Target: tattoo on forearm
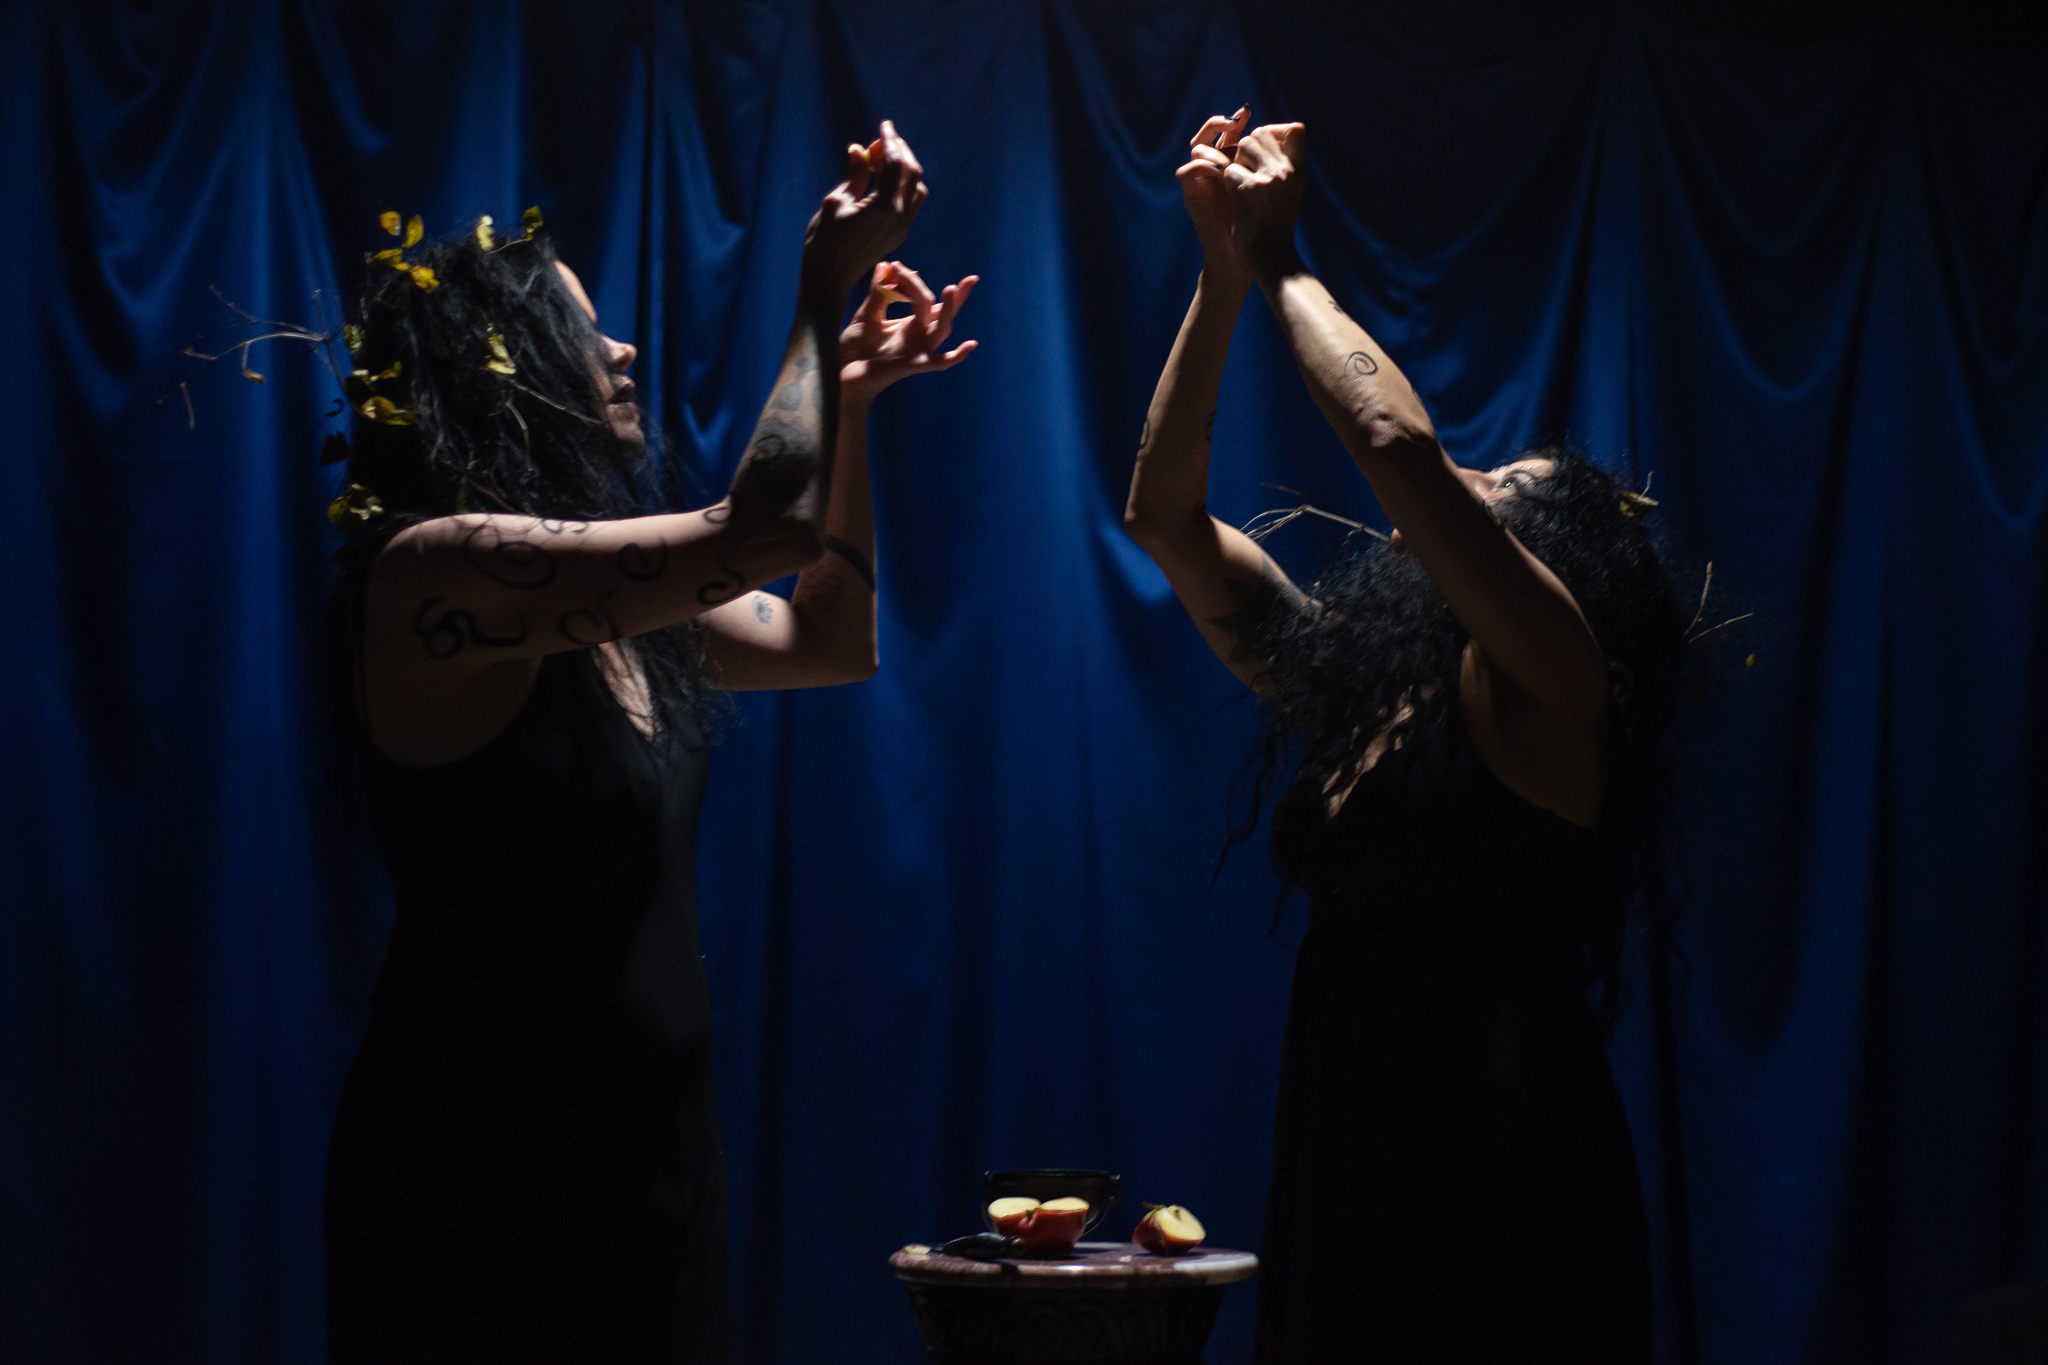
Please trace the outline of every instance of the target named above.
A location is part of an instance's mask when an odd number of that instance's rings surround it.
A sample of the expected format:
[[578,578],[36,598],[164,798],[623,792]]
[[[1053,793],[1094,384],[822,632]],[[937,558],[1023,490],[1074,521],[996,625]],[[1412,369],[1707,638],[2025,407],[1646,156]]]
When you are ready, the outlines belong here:
[[1341,315],[1349,318],[1350,316],[1332,296],[1329,301],[1332,308]]
[[493,520],[474,526],[463,538],[461,543],[464,556],[474,568],[495,581],[519,590],[537,590],[551,583],[557,574],[554,557],[538,545],[526,539],[508,539],[504,530]]
[[857,547],[838,537],[826,536],[823,541],[824,547],[829,551],[837,554],[850,564],[866,584],[870,591],[876,590],[877,578],[871,562]]
[[767,624],[772,622],[774,613],[772,598],[764,594],[755,598],[753,605],[753,609],[756,620],[760,623]]
[[633,582],[647,582],[655,580],[664,574],[669,565],[669,552],[666,542],[657,540],[651,550],[636,542],[630,542],[620,548],[615,558],[615,567],[621,576]]
[[557,631],[562,638],[580,646],[593,647],[615,641],[622,635],[608,610],[609,600],[616,595],[616,589],[608,589],[601,593],[593,606],[574,609],[564,614],[557,623]]
[[1350,354],[1345,363],[1347,370],[1351,373],[1361,377],[1377,373],[1379,368],[1374,358],[1366,352],[1358,351]]
[[718,565],[732,576],[728,579],[715,579],[700,585],[695,595],[697,603],[704,606],[715,606],[731,600],[745,590],[744,579],[734,570],[726,559],[721,558]]
[[440,659],[452,657],[469,647],[512,648],[525,643],[530,632],[524,617],[516,616],[517,634],[496,637],[481,629],[474,613],[466,608],[455,606],[436,612],[447,599],[435,597],[421,601],[412,618],[412,628],[430,657]]
[[770,404],[773,409],[785,412],[798,411],[802,406],[810,383],[815,377],[818,367],[818,359],[815,353],[807,351],[798,354],[792,362],[793,370],[789,377],[781,382],[771,396]]
[[1225,615],[1207,618],[1207,623],[1231,636],[1236,643],[1230,656],[1233,663],[1251,662],[1259,657],[1254,642],[1276,610],[1297,611],[1306,605],[1306,598],[1283,577],[1270,558],[1262,556],[1259,582],[1251,583],[1225,578],[1224,585],[1232,597],[1236,609]]

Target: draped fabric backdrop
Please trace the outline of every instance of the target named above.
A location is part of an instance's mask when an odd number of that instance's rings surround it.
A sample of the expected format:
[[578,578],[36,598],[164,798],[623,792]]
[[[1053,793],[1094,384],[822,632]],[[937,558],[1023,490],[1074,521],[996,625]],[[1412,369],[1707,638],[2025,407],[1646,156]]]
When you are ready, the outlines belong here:
[[[1199,268],[1172,174],[1202,116],[1238,106],[1311,126],[1304,250],[1339,298],[1408,369],[1456,458],[1485,465],[1538,438],[1565,436],[1651,492],[1689,584],[1705,567],[1761,616],[1697,708],[1684,826],[1689,981],[1667,999],[1645,979],[1614,1047],[1656,1222],[1664,1356],[1724,1365],[1939,1359],[1959,1302],[1984,1285],[2048,1277],[2043,1111],[2048,429],[2048,97],[2034,58],[1894,19],[1764,43],[1629,9],[1192,3],[180,3],[10,4],[0,15],[4,560],[8,657],[0,681],[0,1358],[217,1365],[323,1358],[319,1198],[326,1134],[389,921],[377,868],[326,832],[316,659],[334,477],[315,460],[333,386],[306,352],[275,343],[194,383],[178,347],[231,316],[207,286],[260,316],[308,321],[352,294],[386,208],[448,233],[540,203],[614,334],[635,341],[652,412],[711,497],[729,475],[772,377],[792,307],[802,227],[849,141],[893,116],[928,167],[933,196],[902,255],[933,280],[984,275],[960,331],[983,345],[963,369],[888,393],[873,416],[884,671],[865,686],[749,699],[715,763],[702,840],[705,946],[716,997],[741,1328],[754,1362],[911,1362],[917,1341],[885,1255],[973,1229],[984,1167],[1079,1164],[1121,1170],[1128,1199],[1189,1203],[1222,1245],[1257,1246],[1296,906],[1269,933],[1275,885],[1256,841],[1210,877],[1254,717],[1118,521],[1142,414]],[[1255,296],[1240,325],[1215,435],[1214,509],[1233,521],[1297,499],[1382,524]],[[1209,1359],[1246,1359],[1254,1290],[1231,1289]],[[1271,543],[1310,577],[1339,542],[1304,522]]]

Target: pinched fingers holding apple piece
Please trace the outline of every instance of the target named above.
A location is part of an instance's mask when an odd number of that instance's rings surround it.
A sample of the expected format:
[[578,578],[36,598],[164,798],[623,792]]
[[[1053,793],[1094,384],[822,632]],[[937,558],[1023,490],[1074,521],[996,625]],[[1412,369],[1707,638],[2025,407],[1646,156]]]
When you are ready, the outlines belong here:
[[805,265],[843,292],[880,260],[901,244],[928,193],[916,156],[890,123],[884,120],[878,141],[867,149],[851,143],[847,150],[847,179],[828,193],[806,232]]
[[[978,282],[978,276],[968,276],[935,296],[918,274],[899,262],[881,262],[875,268],[868,296],[841,338],[842,385],[852,396],[870,396],[907,375],[949,369],[974,351],[977,343],[970,340],[945,353],[938,349],[951,334],[956,316]],[[909,313],[892,319],[885,314],[890,305],[898,302],[909,305]]]

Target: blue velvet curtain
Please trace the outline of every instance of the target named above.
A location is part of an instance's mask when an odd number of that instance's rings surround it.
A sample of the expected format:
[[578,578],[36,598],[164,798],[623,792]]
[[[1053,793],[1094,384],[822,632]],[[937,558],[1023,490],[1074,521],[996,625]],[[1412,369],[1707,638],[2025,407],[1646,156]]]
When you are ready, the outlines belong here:
[[[893,116],[927,165],[934,195],[903,254],[929,277],[985,276],[962,325],[983,347],[963,369],[889,393],[873,417],[884,671],[865,686],[751,699],[717,756],[701,844],[706,948],[717,1004],[740,1314],[750,1361],[910,1362],[918,1347],[887,1253],[972,1229],[982,1168],[1079,1163],[1121,1170],[1129,1197],[1191,1204],[1221,1245],[1257,1246],[1292,925],[1268,933],[1275,885],[1255,844],[1211,882],[1230,780],[1255,721],[1118,520],[1139,422],[1199,264],[1171,173],[1201,116],[1240,105],[1311,126],[1307,256],[1416,380],[1453,455],[1474,463],[1559,435],[1652,489],[1676,554],[1763,614],[1694,716],[1683,851],[1690,973],[1666,996],[1647,978],[1614,1046],[1656,1220],[1663,1355],[1728,1365],[1938,1359],[1959,1302],[1983,1285],[2048,1277],[2043,1113],[2048,427],[2048,110],[2037,60],[1893,21],[1748,42],[1625,9],[1171,3],[141,3],[0,9],[1,320],[0,578],[9,600],[0,717],[0,1356],[10,1361],[295,1362],[322,1359],[319,1194],[327,1128],[389,922],[376,868],[326,833],[315,662],[333,480],[314,457],[332,388],[302,350],[259,349],[260,389],[223,364],[180,397],[184,343],[241,308],[309,323],[352,292],[380,210],[419,212],[437,233],[539,202],[613,332],[640,345],[642,392],[707,491],[723,486],[770,381],[792,304],[801,229],[848,139]],[[1294,499],[1379,519],[1256,299],[1241,322],[1217,427],[1212,506],[1233,520]],[[1253,1289],[1232,1289],[1209,1359],[1246,1358]],[[1296,526],[1273,544],[1311,577],[1336,539]]]

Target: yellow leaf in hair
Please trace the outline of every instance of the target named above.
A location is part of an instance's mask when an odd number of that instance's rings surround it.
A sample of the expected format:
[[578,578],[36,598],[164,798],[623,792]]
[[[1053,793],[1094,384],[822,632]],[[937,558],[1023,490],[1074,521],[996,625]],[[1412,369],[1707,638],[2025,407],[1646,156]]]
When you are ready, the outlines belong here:
[[404,247],[409,248],[415,245],[423,238],[424,232],[422,216],[414,215],[408,222],[403,242]]
[[348,498],[345,494],[332,500],[327,509],[327,519],[335,532],[343,532],[344,523],[350,511]]
[[375,396],[360,404],[357,410],[365,419],[384,425],[412,425],[413,415],[408,409],[399,408],[391,399],[381,396]]
[[390,235],[397,236],[400,232],[401,216],[395,211],[387,211],[379,216],[379,223]]
[[404,261],[401,249],[395,248],[374,253],[369,259],[369,264],[373,266],[383,265],[396,270],[405,270],[409,268]]
[[493,219],[490,215],[484,215],[479,220],[474,231],[475,236],[480,248],[485,251],[490,251],[494,248]]
[[537,205],[528,207],[522,214],[522,223],[527,235],[531,236],[534,232],[543,226],[543,218]]
[[343,329],[343,338],[351,354],[359,352],[363,342],[363,334],[360,326],[353,324],[346,324]]
[[402,362],[395,361],[388,368],[372,377],[373,383],[396,378],[401,373]]
[[501,374],[510,375],[516,373],[516,368],[512,362],[500,334],[492,333],[487,338],[488,346],[494,357],[485,364],[487,369]]
[[245,363],[241,370],[242,376],[260,384],[266,383],[265,376],[248,368]]
[[414,284],[423,291],[431,293],[439,287],[439,282],[431,268],[424,266],[411,266],[410,271]]

